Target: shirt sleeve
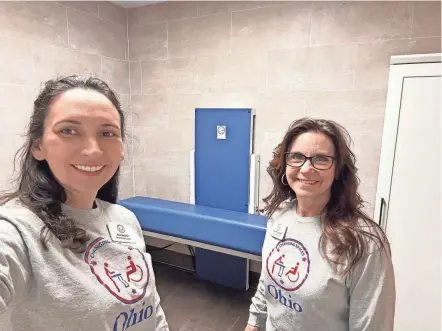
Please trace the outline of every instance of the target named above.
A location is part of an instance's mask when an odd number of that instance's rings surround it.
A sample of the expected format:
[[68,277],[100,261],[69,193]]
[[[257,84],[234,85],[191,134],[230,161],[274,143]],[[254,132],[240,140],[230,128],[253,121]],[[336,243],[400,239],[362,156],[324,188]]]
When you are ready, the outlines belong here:
[[261,273],[259,283],[255,294],[251,301],[249,317],[247,324],[256,327],[260,328],[264,328],[266,323],[267,317],[267,304],[265,296],[265,289],[264,276],[263,278],[264,273],[264,269],[262,266]]
[[31,269],[27,249],[19,232],[13,224],[5,220],[0,220],[0,316],[5,313],[9,306],[27,295],[29,282],[31,273]]
[[[256,292],[254,296],[251,300],[251,304],[249,310],[249,318],[247,324],[261,329],[265,328],[267,317],[267,300],[265,294],[266,293],[265,289],[266,287],[264,279],[265,271],[265,264],[266,263],[262,262],[261,268],[261,272],[259,281]],[[264,254],[264,246],[269,236],[269,229],[272,228],[273,222],[273,217],[268,219],[266,232],[264,242],[262,255]],[[265,258],[263,255],[261,260],[265,262]]]
[[395,307],[395,284],[394,273],[390,254],[386,250],[386,248],[378,248],[371,253],[356,265],[351,277],[350,290],[350,303],[349,326],[349,331],[393,331]]
[[166,319],[165,314],[161,306],[160,301],[160,297],[158,293],[156,287],[155,289],[155,297],[156,317],[156,331],[169,331],[169,327],[167,322]]

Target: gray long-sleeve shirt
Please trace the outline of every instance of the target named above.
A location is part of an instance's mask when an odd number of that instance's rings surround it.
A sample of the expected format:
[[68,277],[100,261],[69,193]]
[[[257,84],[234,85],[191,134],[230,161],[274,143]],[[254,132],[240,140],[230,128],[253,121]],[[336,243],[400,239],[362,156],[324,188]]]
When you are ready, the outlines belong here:
[[64,212],[76,220],[91,236],[85,252],[80,254],[62,248],[58,239],[51,235],[48,245],[49,249],[45,251],[40,241],[40,233],[43,223],[37,216],[24,207],[17,201],[12,201],[0,207],[0,331],[26,330],[31,331],[62,330],[66,331],[91,330],[105,330],[120,331],[124,330],[163,331],[169,330],[156,288],[154,275],[150,255],[146,253],[141,229],[135,215],[124,207],[96,200],[97,208],[86,210],[76,209],[63,205]]
[[263,261],[261,275],[257,291],[252,300],[248,324],[262,328],[266,326],[266,331],[303,331],[310,330],[333,331],[392,331],[394,322],[395,298],[394,274],[390,256],[385,250],[377,246],[373,241],[369,241],[369,251],[346,278],[339,276],[321,254],[318,244],[322,231],[319,217],[301,217],[296,215],[296,202],[284,202],[281,209],[274,214],[269,220],[262,252]]

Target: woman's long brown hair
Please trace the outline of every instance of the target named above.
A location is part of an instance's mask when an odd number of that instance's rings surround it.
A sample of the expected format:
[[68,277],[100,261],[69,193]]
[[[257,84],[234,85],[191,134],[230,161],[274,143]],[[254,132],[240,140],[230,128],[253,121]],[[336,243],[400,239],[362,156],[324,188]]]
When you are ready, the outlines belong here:
[[266,204],[263,211],[270,217],[280,207],[281,203],[289,198],[296,198],[296,194],[289,186],[282,183],[282,178],[286,170],[285,154],[298,136],[307,132],[315,132],[324,134],[330,138],[335,146],[336,168],[336,178],[331,188],[331,197],[321,216],[322,227],[323,231],[319,243],[320,251],[329,262],[336,267],[341,266],[340,273],[347,276],[368,251],[368,240],[374,240],[379,248],[390,250],[387,238],[382,228],[363,212],[364,202],[358,192],[358,188],[360,181],[357,175],[356,161],[354,153],[349,148],[351,140],[347,131],[340,125],[332,121],[320,119],[303,118],[292,122],[281,143],[274,149],[273,158],[270,162],[267,171],[273,180],[273,188],[270,194],[263,200]]
[[[46,161],[39,161],[34,158],[31,151],[34,142],[40,140],[44,132],[44,123],[54,100],[68,90],[80,88],[99,92],[110,100],[120,115],[121,127],[123,138],[125,133],[124,128],[124,114],[119,99],[105,82],[95,77],[73,75],[49,80],[45,84],[43,89],[34,102],[34,110],[29,123],[25,142],[16,154],[16,158],[20,161],[20,169],[16,172],[15,186],[11,192],[0,192],[0,205],[17,198],[26,207],[40,217],[44,224],[41,230],[41,242],[46,249],[50,234],[54,234],[61,242],[62,247],[69,248],[76,252],[83,252],[90,237],[74,220],[63,213],[62,206],[66,199],[66,192],[53,174]],[[118,196],[119,168],[112,178],[98,191],[97,198],[112,203],[116,203]]]

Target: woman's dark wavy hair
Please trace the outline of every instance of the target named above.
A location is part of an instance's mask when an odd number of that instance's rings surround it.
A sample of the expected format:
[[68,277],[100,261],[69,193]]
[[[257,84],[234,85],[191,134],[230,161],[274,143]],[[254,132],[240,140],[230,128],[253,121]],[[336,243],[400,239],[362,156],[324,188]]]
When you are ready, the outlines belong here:
[[[0,196],[0,205],[18,197],[21,203],[41,218],[45,225],[41,230],[40,236],[44,247],[47,247],[47,242],[50,232],[60,240],[63,247],[72,249],[73,251],[80,252],[84,250],[85,245],[89,238],[84,229],[80,228],[74,220],[66,216],[62,211],[62,205],[66,200],[66,194],[64,189],[54,176],[46,161],[39,161],[34,158],[32,152],[33,144],[42,138],[44,130],[44,123],[53,101],[68,90],[79,88],[99,92],[110,100],[120,115],[122,136],[124,137],[124,116],[121,105],[117,96],[105,82],[95,77],[73,75],[47,81],[34,103],[33,114],[31,115],[24,145],[16,153],[14,161],[18,158],[20,163],[20,168],[14,180],[15,188],[11,191]],[[97,198],[112,203],[116,203],[118,196],[119,168],[111,179],[98,191]]]
[[267,170],[273,182],[273,188],[270,194],[262,200],[265,202],[264,212],[270,217],[280,206],[283,201],[292,198],[296,198],[296,193],[287,185],[283,185],[282,178],[286,171],[285,152],[288,152],[291,145],[298,136],[307,132],[313,132],[325,134],[331,139],[335,147],[336,167],[336,178],[331,188],[331,197],[321,216],[323,231],[319,243],[319,249],[329,262],[336,267],[341,266],[340,273],[346,277],[368,251],[367,243],[370,239],[375,241],[379,247],[385,248],[390,252],[388,241],[384,232],[381,227],[362,211],[364,202],[358,192],[358,188],[360,181],[357,175],[356,161],[354,153],[350,149],[351,138],[345,128],[333,121],[321,119],[301,118],[290,125],[281,143],[274,149],[273,158],[270,162]]

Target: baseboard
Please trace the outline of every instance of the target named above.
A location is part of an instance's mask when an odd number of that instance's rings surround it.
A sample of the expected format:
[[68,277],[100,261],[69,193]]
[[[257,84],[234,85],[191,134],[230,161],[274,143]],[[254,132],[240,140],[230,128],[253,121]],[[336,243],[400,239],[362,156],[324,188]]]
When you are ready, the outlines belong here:
[[[164,264],[191,272],[195,272],[193,262],[193,257],[190,255],[180,253],[170,250],[164,249],[160,249],[154,246],[146,245],[146,249],[151,256],[154,263],[159,263]],[[256,272],[250,271],[249,276],[249,287],[256,290],[259,280],[260,274]]]

